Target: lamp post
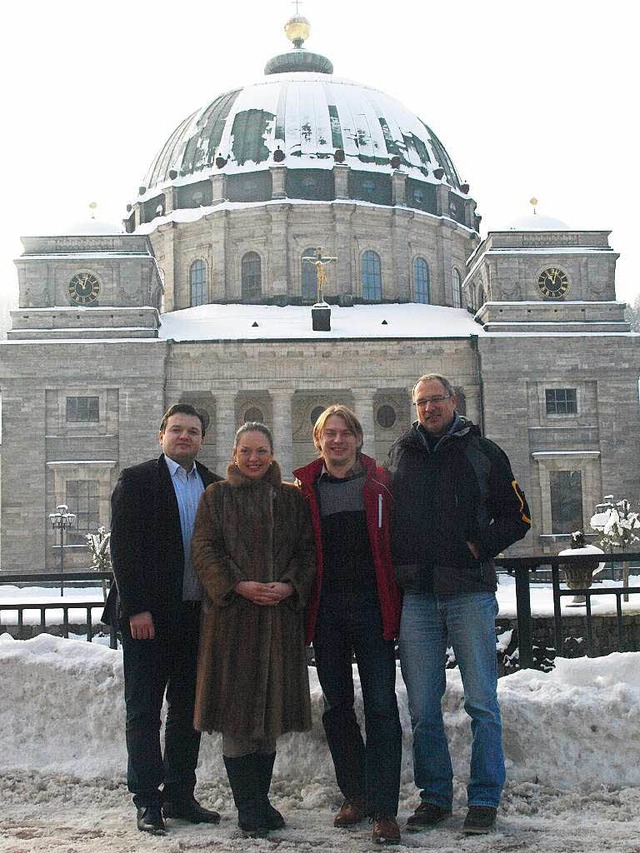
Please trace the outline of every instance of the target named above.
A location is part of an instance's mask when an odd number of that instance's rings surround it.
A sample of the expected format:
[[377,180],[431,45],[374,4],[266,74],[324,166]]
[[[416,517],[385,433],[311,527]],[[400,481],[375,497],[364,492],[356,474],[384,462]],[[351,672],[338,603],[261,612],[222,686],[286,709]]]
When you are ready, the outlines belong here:
[[64,590],[64,582],[63,578],[64,566],[64,532],[72,525],[76,518],[75,514],[68,512],[68,505],[58,505],[55,513],[49,514],[49,519],[52,525],[54,531],[59,530],[60,536],[60,562],[61,584],[61,596],[63,596]]

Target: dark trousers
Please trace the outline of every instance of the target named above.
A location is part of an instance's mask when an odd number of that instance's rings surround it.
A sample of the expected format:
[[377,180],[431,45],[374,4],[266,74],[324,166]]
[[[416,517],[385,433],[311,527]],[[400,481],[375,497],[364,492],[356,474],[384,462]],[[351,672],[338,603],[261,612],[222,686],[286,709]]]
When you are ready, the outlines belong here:
[[[172,800],[190,798],[195,788],[197,763],[201,734],[193,729],[196,672],[200,617],[199,602],[180,602],[173,607],[169,618],[161,620],[154,618],[156,635],[154,640],[133,640],[126,620],[122,628],[126,715],[126,742],[128,754],[127,783],[137,806],[160,800],[159,787],[163,785],[163,798]],[[167,703],[163,754],[160,741],[161,715],[165,690]]]
[[[329,593],[322,596],[313,645],[318,676],[324,694],[325,708],[323,723],[339,786],[345,799],[364,798],[369,815],[396,815],[398,806],[402,747],[402,735],[395,692],[396,666],[393,641],[384,640],[378,596],[349,595]],[[352,661],[353,652],[357,662],[363,699],[366,743],[363,739],[354,709],[354,691]]]

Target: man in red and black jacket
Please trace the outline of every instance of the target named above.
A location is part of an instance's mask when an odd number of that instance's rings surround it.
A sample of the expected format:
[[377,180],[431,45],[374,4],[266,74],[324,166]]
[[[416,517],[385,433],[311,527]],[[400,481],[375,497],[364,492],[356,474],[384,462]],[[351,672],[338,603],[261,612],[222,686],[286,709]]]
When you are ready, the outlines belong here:
[[[314,590],[307,611],[307,642],[313,642],[317,671],[325,702],[323,722],[344,802],[333,822],[337,828],[356,824],[368,816],[373,819],[373,841],[395,843],[401,840],[397,820],[401,757],[401,731],[395,691],[396,668],[394,639],[398,636],[401,602],[390,557],[390,523],[392,503],[388,473],[371,458],[361,453],[364,432],[355,414],[344,405],[332,405],[317,419],[312,437],[321,458],[293,472],[311,508],[319,562]],[[353,653],[358,666],[363,699],[366,734],[366,744],[354,713]]]

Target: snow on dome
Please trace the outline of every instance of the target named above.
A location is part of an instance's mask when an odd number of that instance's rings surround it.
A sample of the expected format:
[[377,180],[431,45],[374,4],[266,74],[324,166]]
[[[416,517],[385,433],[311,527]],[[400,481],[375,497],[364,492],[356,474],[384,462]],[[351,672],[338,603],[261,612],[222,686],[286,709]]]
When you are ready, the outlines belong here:
[[95,218],[87,218],[89,219],[77,221],[73,223],[61,225],[56,225],[54,229],[47,229],[48,236],[82,236],[101,235],[110,236],[124,233],[123,226]]
[[121,225],[95,220],[89,220],[84,222],[69,226],[68,230],[64,233],[71,236],[90,235],[114,235],[124,233],[124,229]]
[[333,168],[337,160],[360,170],[389,172],[396,164],[406,170],[409,177],[438,184],[442,176],[459,191],[461,181],[442,143],[426,124],[398,101],[376,89],[331,75],[312,72],[290,72],[267,75],[262,82],[225,93],[183,121],[170,137],[154,160],[140,189],[141,196],[157,185],[174,182],[179,185],[214,174],[221,168],[228,172],[267,170],[276,161],[290,168]]
[[559,219],[535,213],[530,213],[525,216],[519,217],[508,224],[505,229],[499,230],[512,230],[521,231],[528,230],[549,231],[572,230],[570,225]]
[[[275,165],[283,165],[289,173],[294,170],[330,170],[339,162],[361,172],[375,173],[370,181],[401,168],[409,178],[419,182],[422,195],[435,193],[435,186],[443,181],[459,192],[467,195],[469,187],[462,182],[445,148],[430,128],[416,115],[395,99],[374,88],[334,76],[330,60],[301,46],[308,33],[308,22],[299,16],[289,21],[294,49],[270,59],[265,68],[265,76],[256,83],[222,93],[207,105],[184,119],[173,132],[154,159],[138,190],[140,202],[153,201],[158,190],[168,185],[176,186],[181,197],[178,206],[185,207],[186,185],[204,182],[221,171],[227,178],[236,179],[240,174],[266,172]],[[300,198],[323,198],[327,188],[319,188],[317,197],[308,187]]]

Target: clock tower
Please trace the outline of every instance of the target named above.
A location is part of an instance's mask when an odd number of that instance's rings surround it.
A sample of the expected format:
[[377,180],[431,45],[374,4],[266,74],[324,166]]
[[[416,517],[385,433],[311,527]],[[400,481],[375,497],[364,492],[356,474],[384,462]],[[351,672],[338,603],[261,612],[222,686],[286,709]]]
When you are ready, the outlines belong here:
[[469,271],[464,284],[467,305],[487,332],[522,333],[553,333],[626,332],[630,329],[624,318],[625,303],[617,301],[615,293],[615,265],[618,257],[609,244],[609,231],[591,231],[573,230],[560,221],[534,215],[509,229],[490,232],[469,260]]
[[19,282],[19,308],[11,312],[12,327],[8,334],[8,340],[39,340],[69,338],[79,339],[143,337],[157,337],[162,293],[161,277],[147,237],[142,235],[93,233],[73,236],[23,237],[24,252],[16,262]]

